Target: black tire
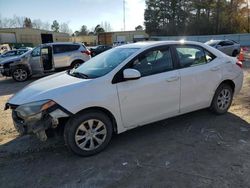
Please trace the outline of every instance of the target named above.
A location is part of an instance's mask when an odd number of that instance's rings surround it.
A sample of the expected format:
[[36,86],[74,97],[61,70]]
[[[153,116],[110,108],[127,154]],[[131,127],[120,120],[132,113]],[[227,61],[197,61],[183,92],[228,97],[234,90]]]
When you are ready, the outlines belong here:
[[73,61],[71,64],[70,68],[73,68],[71,69],[79,67],[80,65],[84,63],[84,61],[80,60],[75,60],[77,61]]
[[[214,113],[220,115],[226,113],[230,107],[233,99],[233,89],[230,85],[226,84],[221,84],[217,89],[214,95],[210,108]],[[230,98],[231,99],[226,99],[226,97],[224,98],[222,92],[224,91],[229,92]],[[221,100],[219,99],[222,98],[224,99]],[[223,105],[222,104],[222,103],[226,105],[225,106]],[[223,100],[225,101],[223,103],[222,100]]]
[[[108,116],[107,116],[103,113],[99,111],[93,110],[89,111],[88,111],[80,113],[76,115],[69,119],[65,126],[64,133],[64,137],[65,143],[67,146],[69,150],[78,155],[83,156],[90,156],[98,153],[105,149],[106,147],[109,143],[111,139],[113,132],[112,122]],[[81,147],[78,145],[84,144],[86,147],[89,143],[89,148],[91,143],[91,138],[87,138],[90,133],[78,129],[82,126],[85,125],[90,127],[90,125],[85,122],[89,120],[91,121],[93,119],[102,122],[106,129],[106,135],[103,139],[103,141],[98,147],[91,150],[87,150],[83,148],[79,148]],[[76,139],[80,131],[84,132],[86,133],[80,135],[86,137],[81,140],[79,138],[78,142],[78,144]],[[93,141],[93,137],[92,136],[92,141],[94,145],[98,145],[98,143]],[[90,128],[87,130],[90,131]],[[97,129],[97,124],[96,127]],[[81,141],[82,143],[79,142]]]
[[29,77],[30,77],[28,68],[24,67],[18,67],[14,68],[11,72],[11,75],[14,80],[18,82],[23,82],[29,79]]
[[237,50],[234,50],[232,54],[233,57],[235,57],[239,54]]

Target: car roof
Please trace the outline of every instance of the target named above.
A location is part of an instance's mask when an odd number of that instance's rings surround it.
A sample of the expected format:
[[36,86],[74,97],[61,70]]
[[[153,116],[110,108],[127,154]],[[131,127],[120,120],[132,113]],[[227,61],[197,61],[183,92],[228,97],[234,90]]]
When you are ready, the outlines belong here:
[[69,45],[73,44],[80,45],[85,45],[83,43],[69,42],[55,42],[51,43],[45,43],[41,45],[54,45],[58,44],[65,45]]
[[116,47],[119,48],[145,48],[164,45],[178,44],[182,44],[197,45],[201,46],[203,44],[199,42],[190,41],[186,41],[182,40],[180,41],[149,41],[133,43],[128,44]]

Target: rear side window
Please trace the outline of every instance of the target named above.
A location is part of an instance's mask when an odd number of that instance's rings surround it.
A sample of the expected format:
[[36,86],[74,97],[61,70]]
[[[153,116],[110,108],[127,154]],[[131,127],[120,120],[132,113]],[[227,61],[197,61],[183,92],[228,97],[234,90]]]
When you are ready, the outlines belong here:
[[223,41],[219,43],[219,45],[224,46],[229,46],[234,45],[234,43],[230,41]]
[[200,47],[196,46],[177,46],[176,49],[178,56],[181,68],[190,67],[201,65],[205,64],[212,61],[215,57],[212,53],[209,52]]
[[78,50],[80,46],[78,45],[72,45],[74,44],[70,45],[72,44],[68,45],[63,45],[59,44],[61,45],[57,44],[59,45],[53,45],[53,48],[54,54],[61,53],[69,52],[73,51]]

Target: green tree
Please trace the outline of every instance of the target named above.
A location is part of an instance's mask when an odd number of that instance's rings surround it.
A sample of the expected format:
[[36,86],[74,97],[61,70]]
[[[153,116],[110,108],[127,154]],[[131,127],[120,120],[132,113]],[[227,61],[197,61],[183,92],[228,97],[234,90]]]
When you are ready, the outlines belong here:
[[24,20],[23,26],[27,28],[32,28],[32,24],[31,19],[26,17]]
[[95,27],[94,31],[95,35],[98,35],[100,33],[105,32],[105,31],[99,24]]
[[135,28],[136,31],[141,30],[143,30],[143,27],[140,25],[139,25],[136,27]]
[[51,26],[51,30],[55,32],[59,32],[60,26],[58,22],[56,21],[58,20],[54,20]]
[[88,31],[87,26],[83,25],[80,30],[79,33],[79,35],[88,35]]
[[151,35],[192,35],[215,34],[234,33],[245,32],[249,31],[249,27],[250,21],[248,18],[249,7],[247,5],[246,0],[146,0],[146,7],[144,15],[144,23],[146,28],[146,32]]

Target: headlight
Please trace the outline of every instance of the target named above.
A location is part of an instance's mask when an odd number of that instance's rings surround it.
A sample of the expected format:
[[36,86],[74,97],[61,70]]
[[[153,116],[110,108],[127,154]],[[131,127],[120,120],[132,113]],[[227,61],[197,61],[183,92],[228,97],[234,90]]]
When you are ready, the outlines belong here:
[[41,101],[29,103],[22,105],[21,105],[15,109],[15,110],[19,116],[24,118],[30,116],[37,114],[55,105],[56,103],[54,101],[50,100],[44,100],[42,101]]

